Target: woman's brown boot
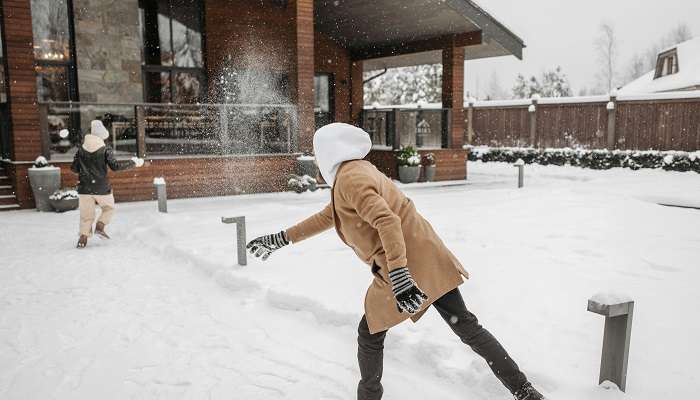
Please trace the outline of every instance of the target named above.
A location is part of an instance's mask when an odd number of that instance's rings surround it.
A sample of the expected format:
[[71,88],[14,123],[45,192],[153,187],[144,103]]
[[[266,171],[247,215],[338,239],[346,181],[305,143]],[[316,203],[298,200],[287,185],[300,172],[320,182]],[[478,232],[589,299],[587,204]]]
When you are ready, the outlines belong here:
[[105,224],[103,223],[98,221],[95,228],[95,234],[99,235],[100,238],[106,239],[110,239],[110,236],[105,232],[104,227],[105,229]]
[[82,248],[86,247],[87,243],[88,237],[87,235],[83,235],[81,234],[79,238],[79,240],[76,247],[78,248]]

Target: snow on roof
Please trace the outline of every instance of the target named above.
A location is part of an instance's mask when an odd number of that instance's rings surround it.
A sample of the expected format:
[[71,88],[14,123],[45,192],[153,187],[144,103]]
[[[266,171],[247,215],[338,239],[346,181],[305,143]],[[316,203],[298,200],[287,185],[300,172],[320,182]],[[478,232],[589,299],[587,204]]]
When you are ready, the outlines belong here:
[[626,85],[620,89],[620,94],[645,93],[650,93],[677,90],[700,86],[700,37],[696,37],[665,49],[662,53],[669,50],[677,49],[678,65],[678,73],[672,74],[654,79],[655,74],[655,70],[650,71],[642,76]]

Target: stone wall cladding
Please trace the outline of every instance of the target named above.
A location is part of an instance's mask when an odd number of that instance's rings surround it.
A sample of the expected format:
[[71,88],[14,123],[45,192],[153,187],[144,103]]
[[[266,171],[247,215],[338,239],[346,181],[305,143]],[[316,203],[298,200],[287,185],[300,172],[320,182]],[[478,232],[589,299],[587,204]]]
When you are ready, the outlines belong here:
[[142,55],[142,44],[138,0],[73,0],[79,91],[80,101],[85,102],[114,103],[143,102],[142,75],[141,71]]

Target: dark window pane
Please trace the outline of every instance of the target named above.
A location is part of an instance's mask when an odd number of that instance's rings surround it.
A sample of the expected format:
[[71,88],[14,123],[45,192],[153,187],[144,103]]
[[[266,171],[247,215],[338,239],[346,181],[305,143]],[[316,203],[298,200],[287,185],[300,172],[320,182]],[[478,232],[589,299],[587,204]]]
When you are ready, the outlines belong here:
[[32,18],[32,24],[34,44],[34,50],[35,60],[67,61],[70,59],[69,44],[69,32],[67,0],[31,0]]
[[329,75],[315,75],[314,80],[315,112],[330,112],[330,98]]
[[37,80],[37,89],[39,101],[69,101],[67,74],[67,67],[61,66],[36,66]]
[[144,56],[146,64],[151,65],[172,65],[173,54],[170,39],[170,16],[168,0],[140,0],[140,6],[141,10],[144,42]]
[[172,102],[170,83],[170,72],[150,72],[145,72],[146,94],[146,102],[153,103],[163,103]]
[[5,80],[4,58],[0,57],[0,103],[6,103],[7,101],[7,90]]
[[199,101],[201,97],[201,84],[197,74],[183,72],[178,73],[174,73],[174,103],[195,103]]
[[202,50],[201,1],[193,0],[172,0],[172,32],[174,55],[175,56],[174,65],[181,67],[202,67]]

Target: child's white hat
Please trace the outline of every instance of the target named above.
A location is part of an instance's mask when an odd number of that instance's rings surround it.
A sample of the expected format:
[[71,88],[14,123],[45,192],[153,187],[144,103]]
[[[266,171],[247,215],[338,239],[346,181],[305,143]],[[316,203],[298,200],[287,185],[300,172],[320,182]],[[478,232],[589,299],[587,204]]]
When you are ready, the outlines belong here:
[[108,138],[109,136],[109,131],[106,129],[101,120],[92,120],[91,123],[91,134],[96,136],[104,140]]

